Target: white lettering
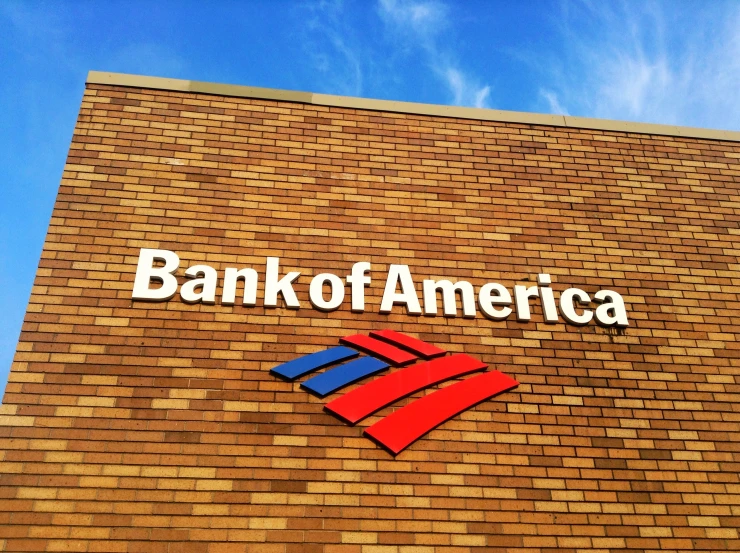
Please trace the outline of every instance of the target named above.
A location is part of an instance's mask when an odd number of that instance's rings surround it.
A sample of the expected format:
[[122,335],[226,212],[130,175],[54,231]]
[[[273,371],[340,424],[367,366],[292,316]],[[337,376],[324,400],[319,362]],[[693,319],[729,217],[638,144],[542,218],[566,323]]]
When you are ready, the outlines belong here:
[[590,302],[590,298],[587,293],[580,289],[575,288],[571,288],[564,291],[560,297],[560,311],[566,321],[572,324],[581,326],[589,323],[593,317],[593,311],[585,310],[580,316],[575,310],[574,299],[577,299],[579,303],[586,304]]
[[184,274],[192,279],[183,284],[180,290],[180,294],[183,300],[187,303],[195,303],[214,304],[218,277],[216,270],[207,265],[196,265],[188,268]]
[[242,301],[242,305],[252,306],[256,305],[256,298],[258,278],[257,272],[253,269],[249,268],[238,270],[235,268],[226,268],[225,272],[224,285],[222,296],[222,303],[225,305],[234,305],[235,301],[237,284],[239,279],[244,280],[244,292]]
[[516,315],[518,320],[525,323],[531,319],[531,315],[529,303],[529,298],[538,297],[539,293],[537,286],[528,287],[521,285],[517,285],[514,287],[515,297]]
[[300,276],[300,272],[291,272],[286,275],[282,279],[278,280],[279,272],[279,258],[273,257],[268,257],[266,264],[265,296],[264,303],[265,307],[277,307],[277,297],[278,293],[282,294],[284,300],[287,307],[292,309],[296,309],[300,308],[300,304],[292,287],[292,283]]
[[[179,266],[179,257],[173,252],[166,250],[162,250],[142,248],[140,252],[132,295],[132,300],[163,301],[171,299],[177,291],[177,281],[173,274]],[[150,289],[151,280],[162,283],[162,287],[155,289]],[[164,266],[157,268],[153,266],[155,261],[164,262]]]
[[424,314],[431,315],[437,315],[437,290],[441,290],[443,298],[443,308],[444,316],[449,317],[455,317],[457,314],[456,292],[459,291],[462,297],[463,311],[463,317],[468,318],[474,318],[476,314],[475,301],[475,295],[473,287],[468,281],[460,281],[454,284],[448,280],[442,280],[438,281],[430,280],[423,280]]
[[371,264],[368,262],[358,262],[353,265],[351,274],[346,277],[347,283],[351,284],[351,312],[365,312],[365,287],[369,285],[371,281],[370,275],[365,276],[371,269]]
[[551,282],[551,278],[549,274],[544,273],[538,275],[538,283],[540,287],[539,293],[542,300],[543,313],[545,322],[548,323],[558,323],[558,314],[553,292],[549,286]]
[[[390,265],[380,309],[380,313],[390,313],[395,304],[405,304],[408,314],[416,315],[421,314],[421,309],[419,301],[409,269],[407,265],[397,265]],[[401,287],[401,292],[397,294],[396,289],[399,282]]]
[[[487,283],[481,287],[478,298],[478,302],[481,309],[485,316],[493,320],[502,320],[507,318],[512,312],[511,307],[496,308],[492,306],[497,305],[507,306],[511,304],[511,296],[508,290],[502,285],[498,283]],[[491,293],[495,291],[496,295],[492,296]]]
[[626,327],[629,325],[623,298],[616,292],[609,290],[600,290],[594,294],[594,301],[602,304],[596,310],[595,317],[598,323],[605,326],[611,326]]
[[[328,273],[322,273],[314,277],[310,283],[309,292],[309,298],[312,305],[317,309],[324,311],[330,311],[339,307],[344,299],[345,292],[344,288],[344,284],[338,276]],[[327,281],[331,288],[331,297],[329,301],[325,301],[323,295],[323,286]]]
[[[515,310],[518,322],[529,322],[532,318],[531,298],[540,298],[544,322],[551,324],[558,322],[561,315],[568,324],[585,325],[595,319],[600,326],[629,327],[624,299],[615,290],[596,291],[592,300],[586,292],[575,287],[562,291],[557,301],[548,272],[537,275],[537,285],[520,284],[513,287],[513,301],[511,290],[493,281],[480,286],[476,303],[475,287],[469,281],[423,280],[423,314],[438,315],[439,296],[441,292],[443,316],[457,317],[459,302],[464,318],[475,318],[478,306],[486,318],[496,321],[507,319]],[[360,261],[353,264],[349,275],[342,278],[331,273],[318,274],[310,281],[308,298],[314,309],[332,311],[340,308],[345,299],[347,286],[351,287],[351,311],[357,313],[365,312],[366,290],[371,282],[371,262]],[[178,292],[178,283],[175,275],[180,263],[179,256],[172,251],[142,248],[139,255],[132,294],[133,300],[168,301]],[[385,314],[391,313],[395,305],[404,305],[409,315],[421,315],[422,309],[408,265],[390,264],[379,311]],[[294,310],[302,307],[292,286],[302,273],[293,271],[280,278],[279,257],[268,257],[265,264],[264,307],[278,307],[278,295],[282,295],[285,306]],[[190,267],[184,272],[187,279],[180,289],[180,296],[185,303],[214,304],[220,277],[213,267],[203,264]],[[240,280],[244,282],[241,305],[256,306],[259,281],[258,272],[252,268],[229,268],[225,269],[221,299],[222,305],[235,305]],[[592,301],[598,305],[594,310],[587,305]],[[325,298],[325,286],[329,287],[329,299]]]

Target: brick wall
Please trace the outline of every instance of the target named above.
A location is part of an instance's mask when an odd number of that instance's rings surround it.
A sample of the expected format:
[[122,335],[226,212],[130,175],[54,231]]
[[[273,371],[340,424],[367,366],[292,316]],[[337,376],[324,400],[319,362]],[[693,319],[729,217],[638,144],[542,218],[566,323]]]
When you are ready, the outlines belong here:
[[[86,91],[0,415],[0,550],[11,551],[370,553],[601,551],[720,551],[740,549],[740,317],[740,198],[740,147],[738,143],[399,114],[90,84]],[[339,336],[391,327],[481,359],[518,380],[521,386],[450,420],[394,458],[361,434],[378,416],[351,428],[322,410],[324,402],[268,374],[276,364],[336,343]],[[390,263],[408,263],[419,287],[423,277],[514,284],[548,271],[554,288],[615,289],[626,299],[631,325],[624,331],[544,323],[537,304],[532,322],[407,316],[401,308],[386,316],[378,313],[386,269]],[[183,259],[178,278],[189,264],[252,267],[263,273],[266,256],[281,257],[281,272],[302,271],[296,287],[303,309],[187,305],[177,298],[159,304],[130,301],[136,262],[141,247],[170,249]],[[331,314],[312,310],[307,301],[309,276],[327,271],[346,276],[356,260],[374,263],[366,314],[351,314],[348,301]]]

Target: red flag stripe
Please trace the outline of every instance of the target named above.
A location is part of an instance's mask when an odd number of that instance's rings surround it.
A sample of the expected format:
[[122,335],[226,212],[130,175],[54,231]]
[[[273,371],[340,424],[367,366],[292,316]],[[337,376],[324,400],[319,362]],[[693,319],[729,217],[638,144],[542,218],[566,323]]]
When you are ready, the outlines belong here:
[[417,439],[459,413],[497,394],[519,385],[517,381],[497,371],[491,371],[462,381],[414,401],[379,421],[365,430],[366,434],[394,454],[398,454]]
[[404,397],[429,386],[461,375],[485,369],[486,364],[465,354],[458,354],[436,359],[411,366],[370,382],[328,403],[324,408],[353,424],[382,408]]
[[370,336],[380,339],[411,351],[424,358],[429,359],[443,355],[447,352],[446,351],[433,345],[413,337],[388,329],[378,331],[374,331],[370,332]]
[[355,347],[387,361],[397,366],[407,364],[417,359],[417,356],[387,343],[370,337],[365,335],[358,334],[356,335],[348,336],[340,339],[340,342]]

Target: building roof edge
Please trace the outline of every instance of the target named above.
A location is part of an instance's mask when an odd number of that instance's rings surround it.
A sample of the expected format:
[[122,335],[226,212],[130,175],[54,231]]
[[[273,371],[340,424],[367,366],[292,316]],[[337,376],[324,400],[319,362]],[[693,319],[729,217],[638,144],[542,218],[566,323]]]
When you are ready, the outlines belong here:
[[546,114],[408,102],[373,99],[237,85],[223,84],[120,73],[89,71],[86,83],[93,84],[164,90],[303,103],[326,106],[476,120],[609,131],[740,142],[740,131],[720,130],[681,126],[579,117],[575,116]]

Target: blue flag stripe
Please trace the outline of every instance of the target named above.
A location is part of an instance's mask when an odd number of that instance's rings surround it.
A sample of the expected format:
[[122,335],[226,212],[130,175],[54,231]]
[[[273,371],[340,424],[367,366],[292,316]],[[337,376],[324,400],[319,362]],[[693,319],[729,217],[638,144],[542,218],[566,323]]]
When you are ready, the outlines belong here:
[[387,369],[390,365],[380,360],[372,357],[362,357],[349,363],[333,368],[313,377],[301,384],[301,387],[321,397],[323,397],[339,389],[373,374]]
[[301,376],[327,366],[349,359],[356,357],[360,354],[357,351],[343,346],[338,346],[303,356],[280,365],[271,369],[270,373],[284,379],[292,381]]

